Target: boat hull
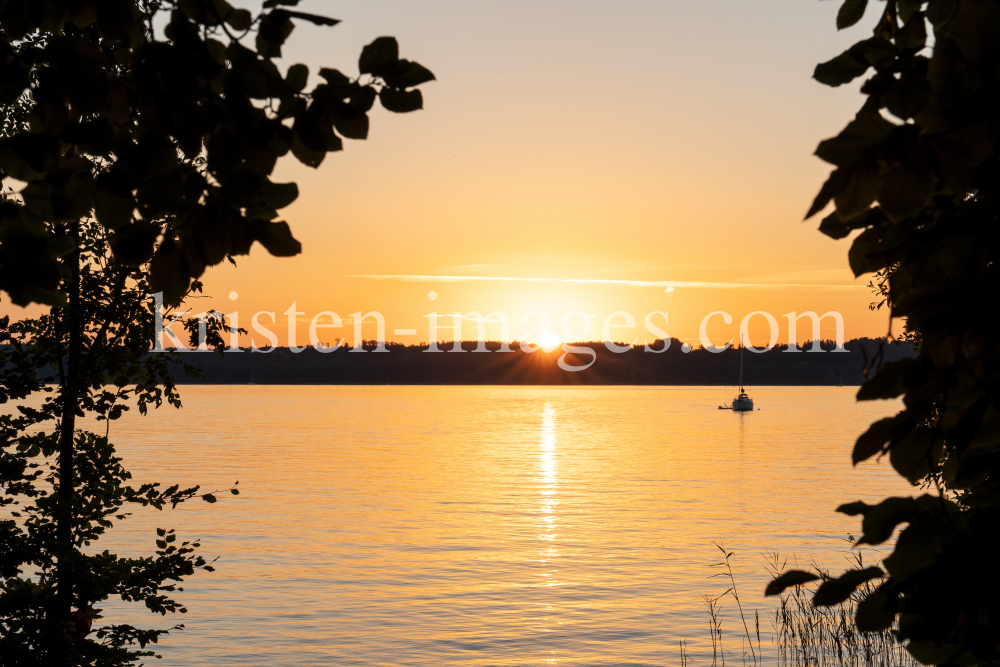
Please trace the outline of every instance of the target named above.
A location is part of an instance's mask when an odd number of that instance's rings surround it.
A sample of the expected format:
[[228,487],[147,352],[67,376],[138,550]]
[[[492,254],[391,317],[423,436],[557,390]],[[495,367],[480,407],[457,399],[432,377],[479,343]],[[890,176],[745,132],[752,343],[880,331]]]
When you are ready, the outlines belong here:
[[744,394],[742,394],[735,398],[732,403],[732,411],[752,411],[754,408],[753,400]]

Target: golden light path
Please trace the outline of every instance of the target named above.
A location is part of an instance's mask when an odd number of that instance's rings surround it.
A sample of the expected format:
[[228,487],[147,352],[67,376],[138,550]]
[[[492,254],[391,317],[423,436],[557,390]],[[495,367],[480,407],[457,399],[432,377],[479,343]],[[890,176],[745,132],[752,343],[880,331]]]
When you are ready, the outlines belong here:
[[[558,503],[556,492],[558,485],[556,475],[557,469],[555,412],[550,403],[546,403],[542,415],[543,419],[541,433],[540,463],[541,479],[540,495],[542,496],[542,510],[543,532],[540,536],[542,540],[554,541],[556,537],[555,528],[556,528],[554,511]],[[548,550],[551,555],[555,555],[554,546]]]
[[[554,566],[559,555],[556,540],[557,536],[556,509],[559,503],[556,496],[558,487],[557,474],[557,455],[556,450],[557,438],[555,416],[555,411],[551,403],[546,402],[542,412],[541,440],[539,453],[541,510],[540,540],[549,544],[541,550],[540,562],[551,567],[540,575],[545,579],[544,586],[557,587],[559,583],[555,577],[557,570]],[[552,632],[551,623],[552,604],[548,603],[544,605],[543,615],[539,620],[547,627],[539,628],[544,632]],[[545,660],[546,664],[554,664],[557,660],[550,658]]]

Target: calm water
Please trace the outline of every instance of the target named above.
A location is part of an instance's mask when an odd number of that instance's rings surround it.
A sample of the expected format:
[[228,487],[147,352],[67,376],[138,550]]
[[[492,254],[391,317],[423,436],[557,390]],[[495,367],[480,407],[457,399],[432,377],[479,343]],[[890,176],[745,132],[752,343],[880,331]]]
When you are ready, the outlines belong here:
[[[160,646],[163,666],[254,665],[679,665],[678,640],[686,638],[696,659],[707,642],[707,619],[701,597],[726,590],[709,565],[721,556],[712,542],[723,541],[733,556],[746,605],[766,610],[764,552],[774,551],[841,572],[846,566],[846,533],[859,529],[856,520],[832,512],[840,502],[911,492],[885,465],[850,466],[849,453],[855,437],[868,423],[897,409],[894,403],[855,404],[853,388],[763,388],[753,392],[760,411],[741,415],[715,409],[734,392],[723,388],[367,387],[224,386],[183,388],[184,410],[162,409],[148,417],[130,416],[115,425],[111,434],[139,481],[200,483],[209,491],[239,481],[242,494],[211,505],[194,501],[173,511],[138,513],[105,545],[122,553],[152,552],[155,526],[176,527],[182,538],[201,538],[205,553],[219,558],[216,573],[194,576],[181,598],[190,608],[184,632],[171,633]],[[723,626],[738,661],[737,618],[729,602]],[[108,604],[106,616],[150,624],[160,617],[121,615],[120,605]]]

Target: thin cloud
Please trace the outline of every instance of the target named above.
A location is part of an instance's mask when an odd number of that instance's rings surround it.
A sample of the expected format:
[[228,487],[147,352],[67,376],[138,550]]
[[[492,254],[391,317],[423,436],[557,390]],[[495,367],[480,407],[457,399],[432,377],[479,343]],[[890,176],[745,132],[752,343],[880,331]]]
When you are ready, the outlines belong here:
[[466,265],[453,266],[445,267],[441,267],[447,270],[452,270],[475,269],[487,268],[491,267],[494,268],[508,266],[505,264],[470,264]]
[[452,282],[502,282],[592,284],[631,287],[654,287],[665,288],[672,291],[673,288],[734,289],[859,289],[862,285],[846,284],[809,284],[787,283],[747,283],[663,281],[651,281],[599,279],[547,278],[533,278],[494,276],[419,275],[405,274],[351,274],[346,277],[374,280],[413,282],[445,283]]

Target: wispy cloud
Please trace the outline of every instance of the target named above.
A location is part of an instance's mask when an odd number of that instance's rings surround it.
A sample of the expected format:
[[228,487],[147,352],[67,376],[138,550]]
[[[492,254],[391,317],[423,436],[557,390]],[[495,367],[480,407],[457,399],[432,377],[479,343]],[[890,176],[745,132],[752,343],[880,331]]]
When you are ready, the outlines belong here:
[[659,287],[671,292],[675,288],[730,289],[815,289],[852,290],[864,287],[856,284],[811,284],[789,283],[751,283],[663,281],[651,281],[604,279],[552,278],[536,278],[492,276],[430,275],[396,274],[352,274],[345,277],[375,280],[410,282],[439,283],[460,282],[501,282],[591,284],[630,287]]
[[508,265],[502,264],[468,264],[466,265],[453,266],[445,267],[439,267],[445,270],[458,270],[471,269],[494,268],[503,267]]

